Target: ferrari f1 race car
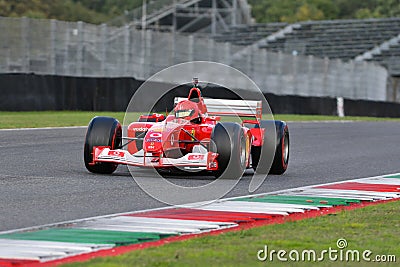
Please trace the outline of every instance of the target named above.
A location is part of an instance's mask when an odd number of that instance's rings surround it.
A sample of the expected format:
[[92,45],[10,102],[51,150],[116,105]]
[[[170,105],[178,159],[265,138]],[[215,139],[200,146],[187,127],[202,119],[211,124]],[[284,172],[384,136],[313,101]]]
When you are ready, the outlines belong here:
[[[259,174],[283,174],[287,169],[289,158],[289,132],[287,124],[282,121],[261,121],[262,112],[261,101],[235,100],[226,100],[203,98],[200,89],[194,85],[187,98],[175,98],[175,106],[172,112],[168,115],[154,113],[140,116],[138,121],[130,123],[127,129],[127,136],[123,138],[121,125],[118,120],[108,117],[94,117],[90,122],[87,130],[84,147],[84,160],[86,168],[92,173],[110,174],[114,172],[119,164],[142,167],[151,167],[158,170],[177,168],[187,172],[208,171],[216,177],[236,178],[241,177],[246,168],[252,168]],[[235,115],[245,119],[240,124],[235,122],[221,122],[221,116],[230,116]],[[271,135],[271,131],[277,133]]]

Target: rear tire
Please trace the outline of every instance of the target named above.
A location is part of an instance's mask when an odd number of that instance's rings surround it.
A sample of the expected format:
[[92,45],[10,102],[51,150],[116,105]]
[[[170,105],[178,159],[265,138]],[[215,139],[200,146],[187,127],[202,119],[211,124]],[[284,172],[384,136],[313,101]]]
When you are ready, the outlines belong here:
[[271,167],[270,173],[280,175],[284,173],[287,169],[289,160],[289,150],[290,152],[289,145],[290,143],[288,125],[287,127],[286,123],[280,122],[280,123],[276,125],[277,129],[277,138],[279,137],[276,149],[273,163]]
[[93,147],[98,146],[109,146],[112,150],[121,147],[122,137],[122,129],[121,125],[118,120],[110,117],[95,117],[89,123],[86,135],[84,147],[84,160],[87,170],[93,173],[105,174],[109,174],[113,173],[116,169],[118,165],[111,163],[99,162],[93,165]]
[[248,152],[246,146],[246,137],[244,133],[243,128],[237,123],[218,123],[214,128],[211,137],[214,146],[213,150],[219,154],[217,158],[218,164],[218,170],[213,173],[218,178],[236,179],[240,178],[243,174],[245,170],[248,156]]
[[[263,146],[253,146],[251,150],[252,162],[252,166],[255,171],[260,174],[283,174],[286,170],[288,165],[289,157],[289,132],[288,127],[286,123],[282,121],[260,121],[260,128],[264,128],[265,130],[263,138],[264,141]],[[276,147],[274,147],[274,142],[271,142],[271,131],[276,130]],[[272,166],[269,166],[268,162],[272,162]],[[271,155],[274,155],[273,160]]]

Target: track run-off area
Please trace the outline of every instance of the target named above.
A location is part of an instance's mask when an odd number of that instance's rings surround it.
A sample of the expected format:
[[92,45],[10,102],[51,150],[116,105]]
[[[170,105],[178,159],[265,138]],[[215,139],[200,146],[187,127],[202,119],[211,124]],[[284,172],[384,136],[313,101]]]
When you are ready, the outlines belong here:
[[[166,206],[142,191],[132,178],[126,167],[120,166],[113,175],[97,175],[87,172],[82,159],[84,138],[86,129],[82,127],[71,128],[8,130],[0,130],[0,231],[22,228],[103,215],[141,210]],[[291,139],[291,151],[288,171],[282,176],[269,176],[263,184],[254,194],[264,193],[291,188],[375,176],[390,173],[398,173],[400,169],[400,143],[399,139],[400,122],[293,122],[289,124]],[[170,180],[180,185],[191,186],[208,183],[214,178],[206,176],[187,176],[181,175]],[[230,197],[248,195],[248,191],[251,174],[244,176],[234,189],[224,197]]]

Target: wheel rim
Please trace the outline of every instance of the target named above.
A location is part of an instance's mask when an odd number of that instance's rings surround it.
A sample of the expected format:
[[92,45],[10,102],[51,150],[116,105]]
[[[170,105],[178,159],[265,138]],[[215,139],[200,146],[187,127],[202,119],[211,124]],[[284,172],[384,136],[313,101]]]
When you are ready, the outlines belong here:
[[289,155],[289,138],[287,134],[287,133],[284,134],[283,147],[283,159],[285,164],[287,164]]

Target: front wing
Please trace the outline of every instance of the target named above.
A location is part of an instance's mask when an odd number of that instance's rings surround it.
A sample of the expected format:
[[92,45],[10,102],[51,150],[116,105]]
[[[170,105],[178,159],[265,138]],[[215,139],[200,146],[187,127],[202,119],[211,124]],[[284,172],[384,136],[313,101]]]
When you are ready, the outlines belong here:
[[128,151],[120,149],[113,150],[108,147],[97,146],[93,148],[93,164],[100,162],[105,162],[119,164],[142,167],[164,168],[173,167],[181,167],[188,170],[218,170],[217,153],[209,152],[203,154],[201,153],[189,153],[179,158],[167,158],[158,156],[156,157],[149,154],[146,155],[142,150],[132,155]]

